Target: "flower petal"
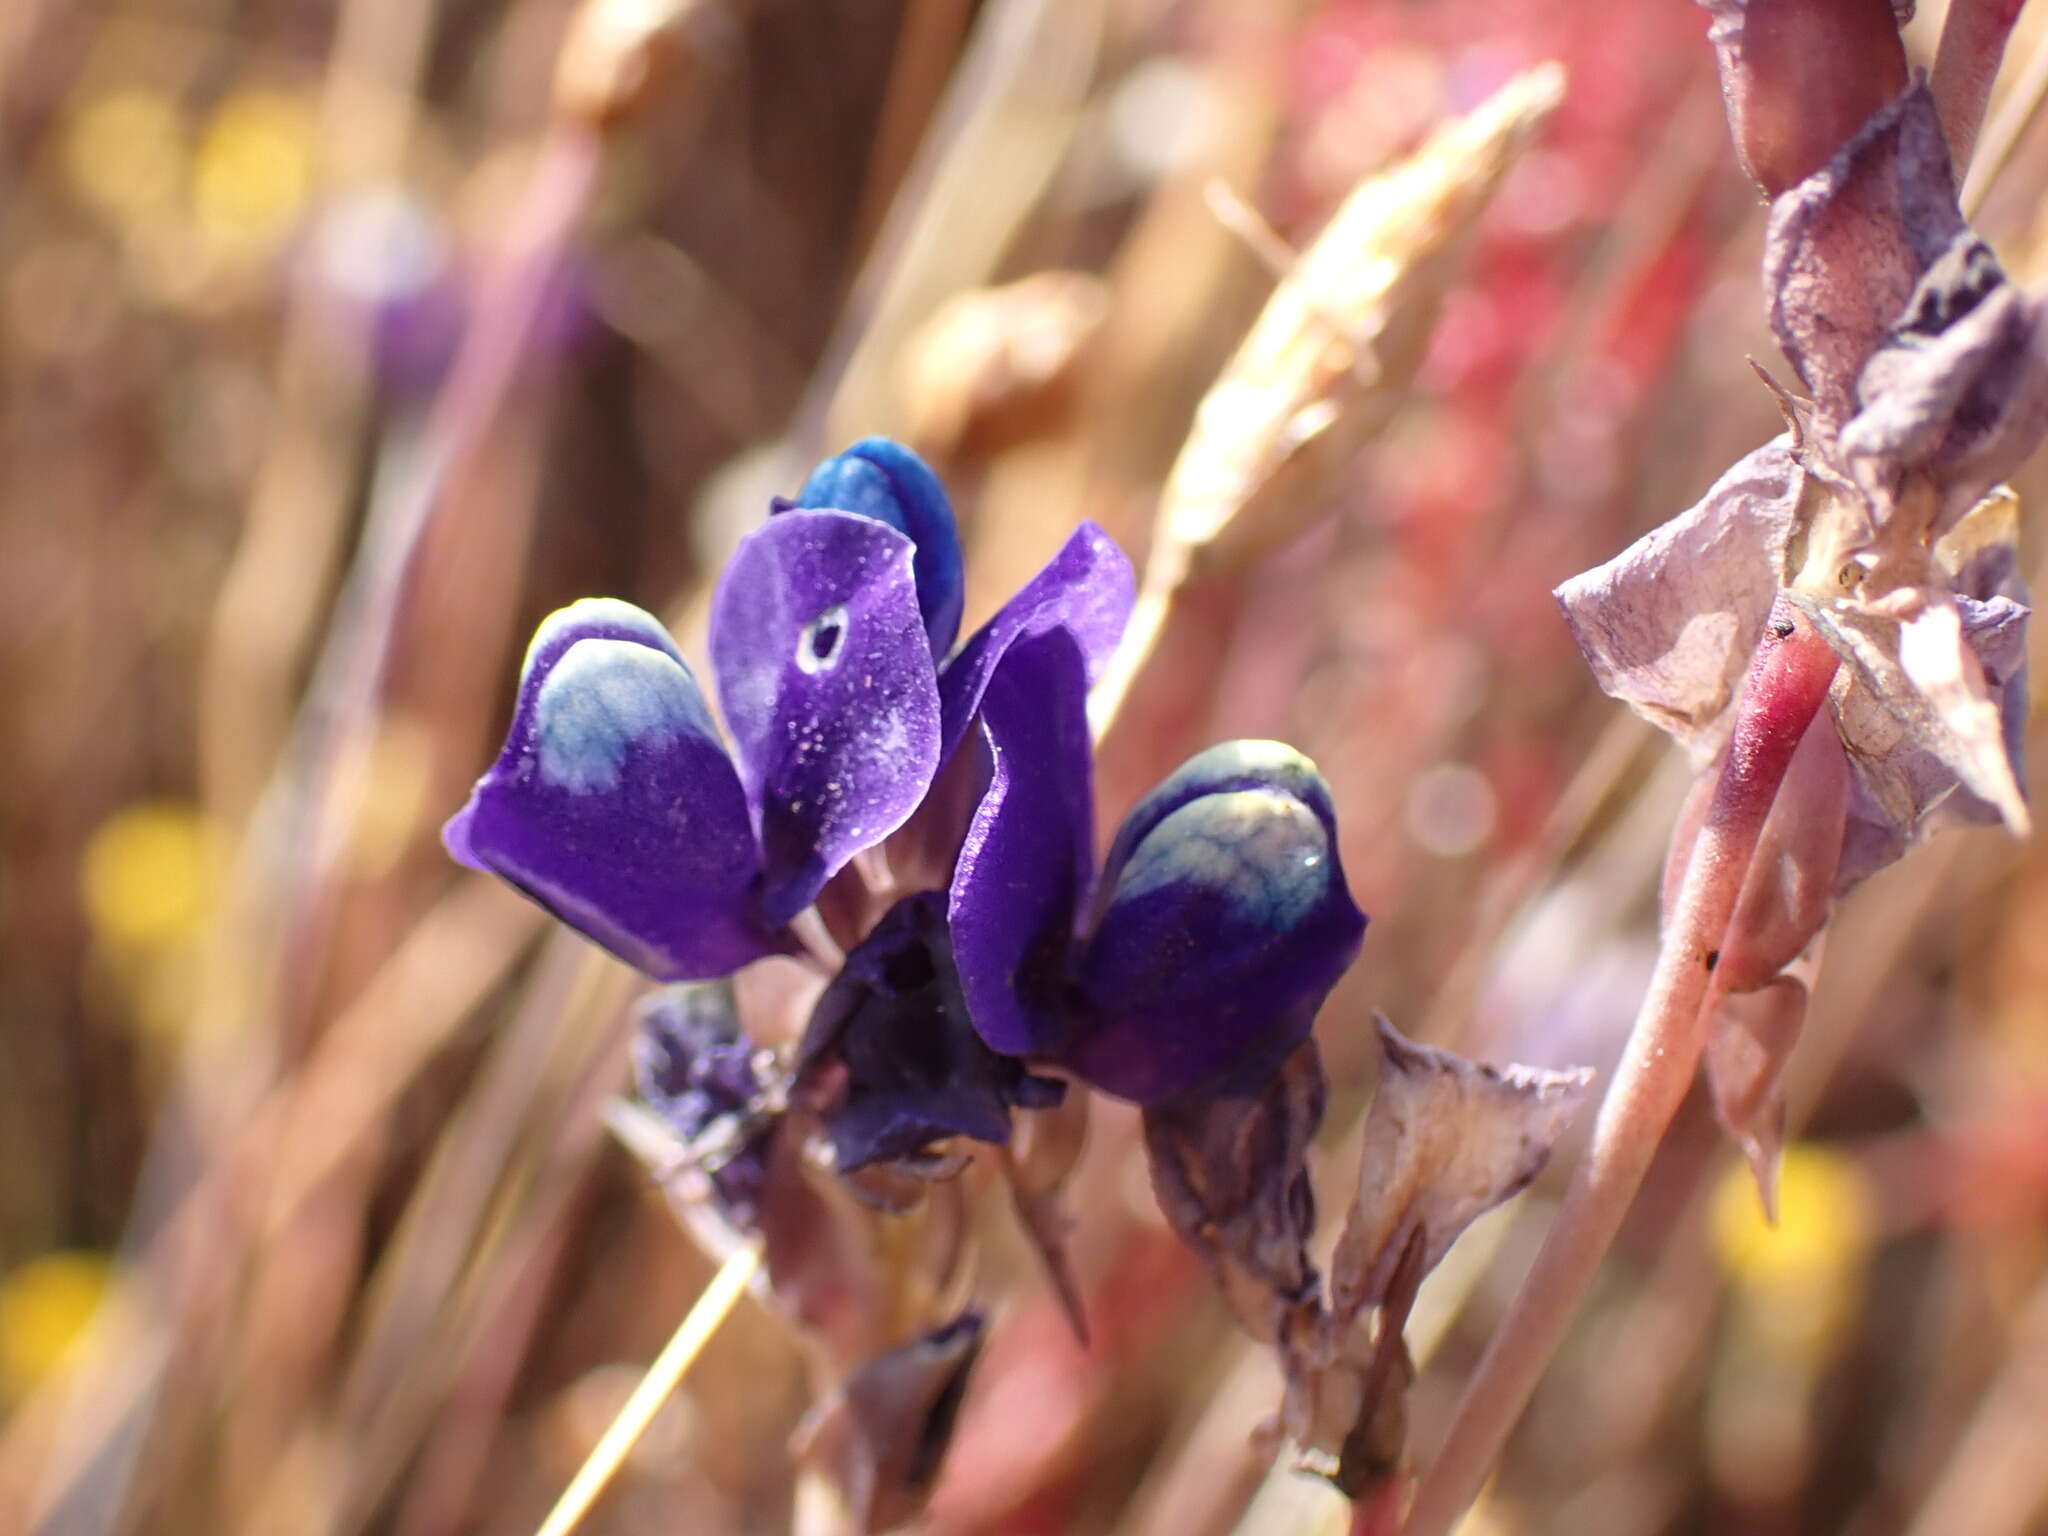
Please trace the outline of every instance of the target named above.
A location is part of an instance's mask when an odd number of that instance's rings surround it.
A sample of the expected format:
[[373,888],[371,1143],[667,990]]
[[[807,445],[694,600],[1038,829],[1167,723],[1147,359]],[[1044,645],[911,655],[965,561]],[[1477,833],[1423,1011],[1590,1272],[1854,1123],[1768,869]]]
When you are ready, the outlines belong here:
[[1066,974],[1077,921],[1087,902],[1093,875],[1091,750],[1085,703],[1086,677],[1083,657],[1070,631],[1056,629],[1015,644],[981,697],[980,716],[991,759],[990,779],[962,843],[950,891],[950,922],[955,957],[974,1026],[993,1049],[1013,1056],[1054,1050],[1066,1025]]
[[458,860],[500,875],[560,918],[638,968],[667,981],[717,977],[784,947],[784,941],[752,914],[758,864],[741,789],[693,677],[655,620],[622,604],[579,605],[548,620],[534,640],[506,748],[443,834]]
[[[1079,1019],[1059,1058],[1085,1079],[1110,1093],[1149,1105],[1184,1093],[1248,1092],[1307,1036],[1325,995],[1357,954],[1367,924],[1347,889],[1332,829],[1313,804],[1327,794],[1302,797],[1284,787],[1298,770],[1290,763],[1279,784],[1202,794],[1170,811],[1130,848],[1077,968]],[[1227,763],[1235,747],[1216,756]]]
[[777,513],[792,509],[835,509],[871,518],[897,530],[911,540],[916,550],[913,563],[919,605],[934,658],[945,656],[957,636],[964,600],[964,566],[955,517],[939,479],[917,455],[892,439],[870,436],[817,466],[792,502],[778,505]]
[[1730,711],[1784,575],[1785,550],[1792,533],[1806,475],[1782,437],[1750,453],[1729,470],[1694,507],[1644,536],[1614,559],[1563,584],[1555,594],[1599,687],[1678,739],[1699,765],[1713,756],[1728,732]]
[[710,645],[720,696],[763,856],[762,918],[778,925],[808,906],[830,875],[900,826],[921,800],[937,766],[939,713],[935,677],[912,572],[913,548],[906,536],[870,518],[846,512],[796,510],[773,518],[744,538],[720,580],[712,605]]
[[1066,629],[1080,652],[1088,685],[1095,682],[1120,638],[1134,602],[1134,580],[1128,560],[1107,534],[1090,521],[1080,525],[1057,554],[970,639],[943,669],[939,685],[943,719],[941,756],[949,757],[964,737],[992,677],[1010,648],[1021,640],[1056,629]]
[[1301,802],[1314,813],[1334,845],[1337,824],[1330,795],[1313,762],[1291,746],[1272,740],[1236,740],[1209,747],[1188,760],[1142,798],[1126,816],[1106,858],[1103,873],[1104,885],[1113,888],[1135,847],[1172,813],[1206,795],[1261,788],[1276,790]]

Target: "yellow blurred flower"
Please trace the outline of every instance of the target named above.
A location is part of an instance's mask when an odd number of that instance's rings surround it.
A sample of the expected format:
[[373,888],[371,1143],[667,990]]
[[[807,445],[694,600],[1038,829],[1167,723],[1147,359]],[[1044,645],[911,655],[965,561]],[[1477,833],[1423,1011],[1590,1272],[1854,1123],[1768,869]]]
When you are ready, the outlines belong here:
[[1808,1358],[1823,1355],[1860,1300],[1863,1265],[1872,1242],[1874,1219],[1872,1194],[1860,1169],[1848,1156],[1810,1142],[1786,1148],[1780,1171],[1778,1224],[1774,1227],[1766,1219],[1749,1169],[1731,1165],[1713,1193],[1710,1224],[1716,1255],[1735,1287],[1750,1325],[1770,1336],[1773,1346]]
[[235,248],[246,254],[266,254],[290,234],[306,206],[314,175],[314,126],[311,111],[298,98],[271,90],[247,90],[228,95],[215,110],[202,135],[194,163],[192,219],[201,236],[213,244]]
[[108,1292],[114,1268],[105,1254],[82,1251],[50,1252],[19,1266],[0,1281],[0,1396],[17,1400],[67,1363]]
[[101,940],[129,948],[160,949],[192,938],[208,917],[212,893],[212,837],[205,821],[195,807],[171,802],[141,802],[117,811],[92,832],[83,854],[81,893],[89,923]]
[[189,155],[186,129],[176,102],[166,94],[141,88],[128,88],[101,95],[84,104],[71,118],[63,142],[63,165],[75,194],[121,225],[163,221],[175,216],[184,191]]

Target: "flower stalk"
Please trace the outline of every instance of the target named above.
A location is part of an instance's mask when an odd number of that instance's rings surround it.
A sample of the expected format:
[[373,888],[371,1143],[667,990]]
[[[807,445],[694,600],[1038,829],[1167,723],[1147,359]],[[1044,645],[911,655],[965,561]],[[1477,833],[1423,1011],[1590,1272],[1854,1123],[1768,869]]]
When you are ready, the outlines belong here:
[[1690,1088],[1705,1043],[1715,964],[1760,834],[1800,739],[1826,699],[1840,662],[1806,617],[1780,596],[1752,661],[1724,765],[1665,933],[1651,984],[1595,1124],[1591,1145],[1577,1168],[1546,1240],[1461,1398],[1441,1452],[1420,1483],[1405,1529],[1407,1536],[1441,1536],[1475,1496],[1576,1312],[1654,1157],[1666,1129]]

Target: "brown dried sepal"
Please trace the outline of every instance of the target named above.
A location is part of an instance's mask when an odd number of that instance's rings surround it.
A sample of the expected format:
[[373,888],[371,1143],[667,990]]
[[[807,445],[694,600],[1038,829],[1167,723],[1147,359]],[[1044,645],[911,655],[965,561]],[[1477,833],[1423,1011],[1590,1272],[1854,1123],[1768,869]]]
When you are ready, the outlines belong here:
[[817,1406],[798,1429],[792,1448],[798,1461],[820,1473],[838,1494],[851,1530],[867,1533],[893,1531],[922,1514],[936,1483],[983,1340],[984,1326],[980,1313],[971,1311],[861,1365],[838,1391]]
[[1529,1185],[1546,1163],[1555,1144],[1587,1096],[1593,1076],[1589,1068],[1560,1072],[1525,1067],[1493,1068],[1405,1039],[1383,1018],[1376,1019],[1383,1071],[1366,1121],[1357,1194],[1331,1261],[1331,1309],[1341,1323],[1386,1300],[1405,1251],[1420,1237],[1420,1273],[1432,1270],[1471,1221]]
[[1306,1250],[1316,1222],[1314,1197],[1305,1158],[1325,1111],[1326,1089],[1319,1055],[1312,1039],[1295,1050],[1261,1094],[1156,1105],[1143,1111],[1144,1135],[1155,1195],[1170,1226],[1207,1263],[1240,1326],[1261,1342],[1280,1343],[1297,1314],[1316,1305],[1319,1278]]

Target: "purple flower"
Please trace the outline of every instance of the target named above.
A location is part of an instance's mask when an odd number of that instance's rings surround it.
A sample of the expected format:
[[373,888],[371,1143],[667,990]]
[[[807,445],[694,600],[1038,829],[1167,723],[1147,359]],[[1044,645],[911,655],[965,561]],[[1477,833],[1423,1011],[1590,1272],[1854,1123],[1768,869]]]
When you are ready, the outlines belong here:
[[952,885],[949,912],[954,954],[974,1025],[996,1051],[1058,1063],[1104,1091],[1140,1103],[1257,1091],[1308,1034],[1322,1000],[1357,953],[1367,923],[1345,886],[1328,790],[1307,758],[1276,742],[1231,742],[1201,752],[1139,802],[1112,844],[1096,893],[1086,729],[1071,681],[1077,662],[1057,634],[1025,645],[983,701],[983,726],[993,754],[992,779],[968,832]]
[[1129,563],[1099,529],[1085,523],[1048,566],[947,663],[936,662],[959,620],[961,565],[950,509],[929,470],[897,445],[872,439],[820,467],[798,497],[744,538],[714,592],[708,649],[731,749],[721,740],[696,677],[657,620],[617,599],[584,599],[545,620],[528,650],[511,728],[501,755],[443,834],[458,861],[496,874],[628,963],[663,980],[708,979],[793,947],[785,927],[858,852],[882,842],[915,812],[1021,641],[1054,637],[1075,657],[1071,709],[1116,642],[1132,602]]

